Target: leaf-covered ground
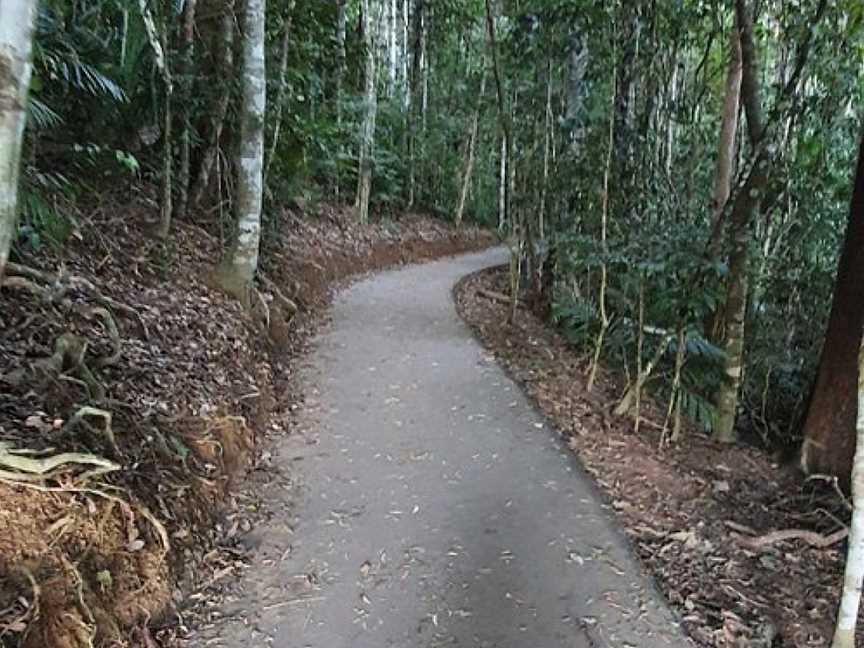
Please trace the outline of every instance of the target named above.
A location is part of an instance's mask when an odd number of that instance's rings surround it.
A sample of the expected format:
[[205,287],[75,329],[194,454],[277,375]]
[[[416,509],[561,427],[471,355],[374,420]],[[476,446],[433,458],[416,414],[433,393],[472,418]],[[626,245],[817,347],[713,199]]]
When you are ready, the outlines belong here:
[[[34,647],[153,645],[172,637],[206,607],[211,588],[240,568],[246,548],[240,540],[256,514],[256,501],[237,489],[265,451],[267,434],[286,434],[296,396],[291,387],[294,357],[305,343],[333,287],[342,279],[376,268],[487,246],[492,237],[471,228],[457,233],[438,221],[414,215],[360,229],[349,213],[324,206],[309,215],[283,211],[279,236],[264,255],[269,278],[301,308],[292,318],[263,286],[262,294],[269,307],[248,315],[212,287],[211,272],[224,243],[209,233],[213,224],[178,223],[166,245],[149,236],[154,218],[152,201],[117,196],[91,208],[58,254],[44,248],[17,260],[0,293],[0,524],[0,645]],[[24,469],[47,467],[47,474],[37,475]],[[66,453],[76,453],[55,466],[52,462]]]
[[842,499],[829,482],[818,480],[804,481],[791,465],[782,465],[757,448],[721,446],[691,426],[680,444],[660,450],[658,444],[666,407],[648,402],[638,435],[631,419],[616,418],[610,413],[623,390],[620,378],[604,371],[592,394],[585,391],[587,356],[568,344],[561,335],[521,307],[514,324],[508,323],[508,305],[491,297],[508,293],[508,273],[501,268],[472,275],[457,286],[456,298],[460,313],[561,433],[614,507],[637,555],[684,622],[684,626],[700,645],[716,647],[804,647],[829,645],[841,580],[845,546],[841,540],[826,547],[813,546],[801,538],[774,541],[773,531],[790,530],[816,541],[841,531],[848,515]]

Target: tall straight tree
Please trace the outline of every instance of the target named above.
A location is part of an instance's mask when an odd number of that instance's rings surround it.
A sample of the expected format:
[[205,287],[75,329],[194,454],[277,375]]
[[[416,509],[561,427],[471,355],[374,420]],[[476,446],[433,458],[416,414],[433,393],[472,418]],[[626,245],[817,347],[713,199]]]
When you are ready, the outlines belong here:
[[248,305],[250,301],[252,284],[257,270],[260,244],[263,183],[264,139],[264,122],[266,103],[265,46],[265,20],[266,0],[246,0],[242,49],[242,96],[240,138],[236,159],[237,177],[236,204],[236,235],[230,250],[224,259],[219,274],[221,287]]
[[833,474],[848,484],[855,449],[856,393],[858,370],[856,363],[856,349],[860,346],[864,324],[864,218],[864,138],[862,140],[845,237],[838,267],[831,311],[815,384],[805,416],[803,429],[804,441],[801,454],[801,463],[805,472]]
[[[853,506],[844,583],[832,648],[854,648],[857,621],[864,577],[864,345],[862,341],[862,325],[864,321],[864,245],[864,137],[862,137],[845,242],[840,261],[829,328],[820,365],[817,386],[808,416],[808,422],[819,415],[823,419],[812,424],[814,430],[823,435],[814,440],[807,436],[804,449],[819,458],[819,450],[834,461],[835,465],[827,465],[829,469],[846,468],[851,460],[851,486]],[[857,366],[852,345],[857,339],[859,346]],[[832,434],[834,438],[827,437],[826,432]],[[841,449],[849,455],[840,455]],[[823,447],[816,445],[821,440]]]
[[361,0],[363,43],[365,51],[364,82],[364,112],[361,127],[361,139],[358,163],[358,184],[356,202],[360,223],[364,224],[368,223],[369,205],[371,194],[377,108],[377,66],[376,61],[377,39],[374,33],[378,23],[377,0]]
[[16,230],[18,207],[18,186],[23,135],[26,119],[26,107],[32,69],[31,61],[33,24],[36,11],[36,3],[31,0],[4,0],[0,25],[0,282],[4,274],[9,252]]
[[711,208],[714,231],[712,235],[710,257],[715,260],[720,254],[720,245],[722,241],[720,222],[730,195],[737,136],[742,78],[742,62],[741,43],[737,17],[730,35],[729,51],[730,57],[726,80],[721,118],[721,123]]
[[[724,318],[725,342],[724,379],[717,396],[718,411],[717,440],[731,444],[736,437],[734,428],[744,364],[744,344],[748,283],[750,224],[759,208],[768,181],[769,163],[763,152],[757,158],[744,189],[739,194],[731,212],[731,226],[732,246],[730,255]],[[741,98],[746,112],[749,141],[753,150],[764,151],[763,142],[765,131],[759,87],[759,69],[753,29],[753,19],[745,0],[736,0],[736,21],[740,38],[743,65]]]

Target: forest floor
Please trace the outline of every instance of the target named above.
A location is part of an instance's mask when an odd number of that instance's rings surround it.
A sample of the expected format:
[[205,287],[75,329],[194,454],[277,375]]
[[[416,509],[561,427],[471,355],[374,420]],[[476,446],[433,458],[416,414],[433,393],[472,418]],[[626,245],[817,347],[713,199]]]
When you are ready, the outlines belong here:
[[335,288],[342,281],[374,269],[487,247],[495,237],[471,228],[457,232],[437,220],[412,214],[360,228],[348,211],[323,206],[309,214],[282,211],[278,235],[262,256],[268,279],[300,307],[292,318],[265,285],[262,295],[270,306],[250,316],[212,287],[211,275],[223,243],[196,224],[178,222],[167,245],[152,239],[154,212],[151,197],[116,194],[84,209],[67,242],[56,252],[46,247],[25,256],[7,275],[0,298],[0,581],[0,646],[79,648],[90,646],[152,646],[167,642],[206,606],[212,589],[242,568],[248,549],[241,541],[258,513],[256,500],[238,489],[250,471],[267,471],[268,439],[286,434],[300,395],[294,387],[294,359],[307,344]]
[[587,357],[524,307],[519,309],[515,324],[508,323],[508,305],[495,297],[509,292],[509,274],[503,267],[474,274],[461,282],[455,293],[460,313],[562,436],[603,491],[619,516],[634,550],[672,606],[677,610],[688,633],[703,647],[796,647],[829,646],[842,576],[844,558],[843,527],[848,518],[845,501],[829,480],[804,480],[792,466],[778,464],[771,455],[755,447],[718,445],[697,429],[689,428],[677,446],[658,448],[666,404],[645,402],[641,429],[635,434],[633,419],[616,418],[610,413],[623,391],[622,377],[603,371],[592,393],[585,392]]

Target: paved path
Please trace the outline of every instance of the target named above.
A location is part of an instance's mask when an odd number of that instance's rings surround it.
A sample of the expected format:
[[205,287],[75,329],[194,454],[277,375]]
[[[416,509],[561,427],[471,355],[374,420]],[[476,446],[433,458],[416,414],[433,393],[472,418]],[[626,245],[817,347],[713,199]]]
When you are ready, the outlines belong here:
[[309,364],[309,431],[289,437],[275,453],[299,487],[299,502],[291,508],[286,491],[271,487],[263,496],[276,515],[256,532],[260,547],[244,582],[242,599],[224,608],[225,620],[198,642],[202,646],[305,648],[587,648],[593,646],[646,648],[687,645],[672,617],[630,557],[608,509],[571,455],[460,321],[452,304],[451,289],[460,276],[506,260],[501,249],[380,274],[354,285],[335,300],[332,323],[321,336]]

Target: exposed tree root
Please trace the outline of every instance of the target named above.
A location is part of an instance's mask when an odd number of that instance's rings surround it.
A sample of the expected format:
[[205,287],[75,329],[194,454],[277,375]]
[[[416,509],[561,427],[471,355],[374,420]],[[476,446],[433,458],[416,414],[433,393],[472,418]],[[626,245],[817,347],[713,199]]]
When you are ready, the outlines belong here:
[[[58,486],[54,487],[40,484],[8,479],[0,475],[0,482],[15,486],[23,487],[47,493],[69,493],[90,494],[118,504],[131,522],[134,522],[134,517],[133,505],[120,497],[95,488]],[[170,550],[170,542],[167,530],[161,522],[144,505],[138,504],[134,507],[153,527],[162,545],[162,550],[159,558],[163,560]]]
[[137,320],[145,339],[149,339],[149,332],[143,320],[137,310],[126,304],[105,295],[89,280],[83,277],[68,274],[63,268],[56,276],[21,264],[9,262],[6,267],[7,276],[3,278],[0,287],[24,289],[42,298],[49,303],[56,303],[61,299],[71,290],[77,290],[87,294],[94,301],[106,308],[112,309]]
[[102,473],[118,470],[120,466],[109,460],[87,453],[62,453],[48,457],[36,458],[24,456],[33,451],[12,448],[10,443],[0,442],[0,465],[23,474],[18,475],[4,471],[4,475],[14,475],[18,478],[32,476],[43,479],[74,466],[93,466],[100,469]]
[[759,550],[783,541],[800,540],[813,547],[821,549],[827,548],[845,539],[849,532],[848,528],[843,528],[827,536],[816,532],[800,529],[787,529],[770,532],[761,536],[750,538],[737,534],[733,534],[738,543],[750,549]]

